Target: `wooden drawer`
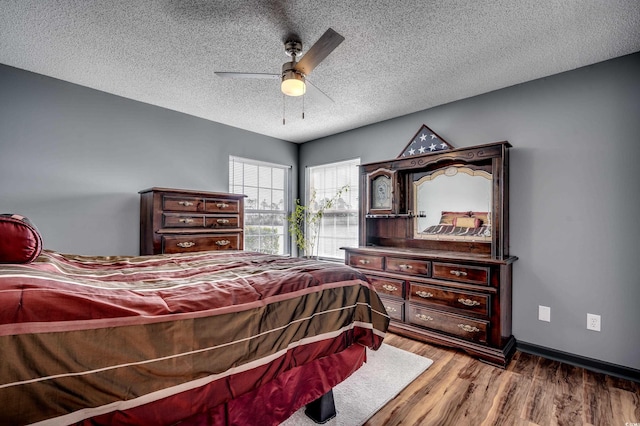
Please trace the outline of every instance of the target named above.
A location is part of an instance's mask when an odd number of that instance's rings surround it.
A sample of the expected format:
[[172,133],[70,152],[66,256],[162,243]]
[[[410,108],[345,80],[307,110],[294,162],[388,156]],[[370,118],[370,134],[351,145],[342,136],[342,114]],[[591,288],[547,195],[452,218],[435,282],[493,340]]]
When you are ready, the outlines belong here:
[[186,196],[184,197],[175,195],[171,196],[165,195],[163,198],[163,204],[162,209],[166,211],[187,212],[221,213],[239,213],[239,202],[236,200],[209,198],[192,197]]
[[380,297],[390,318],[395,320],[402,321],[404,320],[404,302],[383,297]]
[[403,298],[404,294],[404,281],[396,279],[376,276],[368,275],[367,276],[374,287],[379,294],[384,295],[395,296],[393,297]]
[[388,257],[386,259],[386,271],[407,274],[425,276],[429,276],[430,262],[419,260]]
[[489,322],[470,318],[446,312],[424,308],[418,305],[409,304],[409,316],[408,321],[413,324],[444,332],[459,337],[481,343],[486,343],[488,338]]
[[163,213],[163,227],[174,228],[185,228],[204,227],[205,221],[204,216],[200,215],[191,215],[193,216],[177,213]]
[[351,266],[364,269],[379,270],[383,270],[384,266],[384,257],[382,256],[369,255],[355,254],[349,253],[348,264]]
[[219,216],[197,215],[189,215],[178,213],[163,213],[163,227],[168,228],[203,228],[203,227],[215,229],[235,229],[239,227],[239,216]]
[[239,213],[239,202],[235,200],[224,199],[206,198],[204,201],[204,211],[208,213]]
[[216,217],[205,216],[205,227],[209,228],[218,229],[234,229],[239,227],[239,216],[214,216]]
[[208,235],[198,234],[196,235],[174,235],[162,237],[162,243],[163,253],[173,253],[192,252],[210,250],[238,250],[241,234],[222,234]]
[[433,262],[432,278],[434,278],[465,283],[481,285],[489,285],[489,267],[472,266],[456,264]]
[[195,197],[168,196],[164,196],[162,209],[170,211],[187,212],[199,212],[203,211],[203,199]]
[[490,295],[478,293],[468,292],[427,285],[419,283],[410,282],[408,299],[413,302],[430,304],[454,308],[462,312],[471,312],[489,317],[490,312]]

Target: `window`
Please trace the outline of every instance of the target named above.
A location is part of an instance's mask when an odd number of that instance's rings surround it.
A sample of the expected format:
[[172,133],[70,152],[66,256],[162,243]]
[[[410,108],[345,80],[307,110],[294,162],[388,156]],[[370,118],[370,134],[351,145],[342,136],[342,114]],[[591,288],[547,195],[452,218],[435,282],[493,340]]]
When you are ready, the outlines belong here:
[[[331,209],[325,211],[320,226],[318,242],[318,257],[344,259],[344,254],[339,247],[358,245],[359,173],[358,166],[361,160],[356,159],[307,168],[307,198],[310,208],[324,200],[331,200],[344,186],[348,184],[348,191],[342,193]],[[315,200],[310,199],[315,192]]]
[[279,165],[230,156],[229,163],[229,190],[233,193],[245,194],[245,219],[244,248],[248,251],[257,251],[272,254],[290,254],[290,249],[287,216],[288,212],[290,193],[289,195],[290,166]]

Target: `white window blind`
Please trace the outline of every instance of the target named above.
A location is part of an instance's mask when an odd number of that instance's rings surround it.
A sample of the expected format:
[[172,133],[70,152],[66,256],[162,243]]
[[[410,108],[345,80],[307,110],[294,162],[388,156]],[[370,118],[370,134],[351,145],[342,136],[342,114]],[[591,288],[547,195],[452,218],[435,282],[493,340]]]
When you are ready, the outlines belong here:
[[229,156],[229,189],[231,193],[245,194],[245,221],[244,246],[246,251],[256,251],[273,254],[290,254],[290,248],[287,217],[290,204],[290,166],[274,164],[239,157]]

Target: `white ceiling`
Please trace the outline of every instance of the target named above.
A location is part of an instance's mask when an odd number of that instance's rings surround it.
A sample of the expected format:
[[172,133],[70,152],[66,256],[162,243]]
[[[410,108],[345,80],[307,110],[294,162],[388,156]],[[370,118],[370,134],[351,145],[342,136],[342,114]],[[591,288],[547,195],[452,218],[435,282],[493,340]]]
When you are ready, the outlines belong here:
[[[640,51],[640,0],[449,0],[352,1],[220,0],[144,0],[0,0],[0,63],[288,141],[303,142],[583,66]],[[331,102],[310,88],[304,100],[305,120],[301,120],[302,98],[287,98],[285,107],[286,125],[282,125],[283,100],[278,81],[222,79],[214,71],[279,73],[283,63],[291,59],[284,54],[283,42],[289,33],[297,34],[303,42],[303,53],[330,27],[346,38],[311,74],[308,78],[335,101]]]

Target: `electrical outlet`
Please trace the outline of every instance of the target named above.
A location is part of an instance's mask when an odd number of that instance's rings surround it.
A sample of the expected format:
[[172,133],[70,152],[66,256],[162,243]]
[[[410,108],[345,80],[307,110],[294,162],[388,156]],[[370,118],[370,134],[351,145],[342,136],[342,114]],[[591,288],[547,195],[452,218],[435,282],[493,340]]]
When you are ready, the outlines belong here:
[[601,316],[599,315],[587,313],[587,329],[590,330],[597,331],[601,331]]
[[550,307],[539,305],[539,320],[542,321],[550,322]]

